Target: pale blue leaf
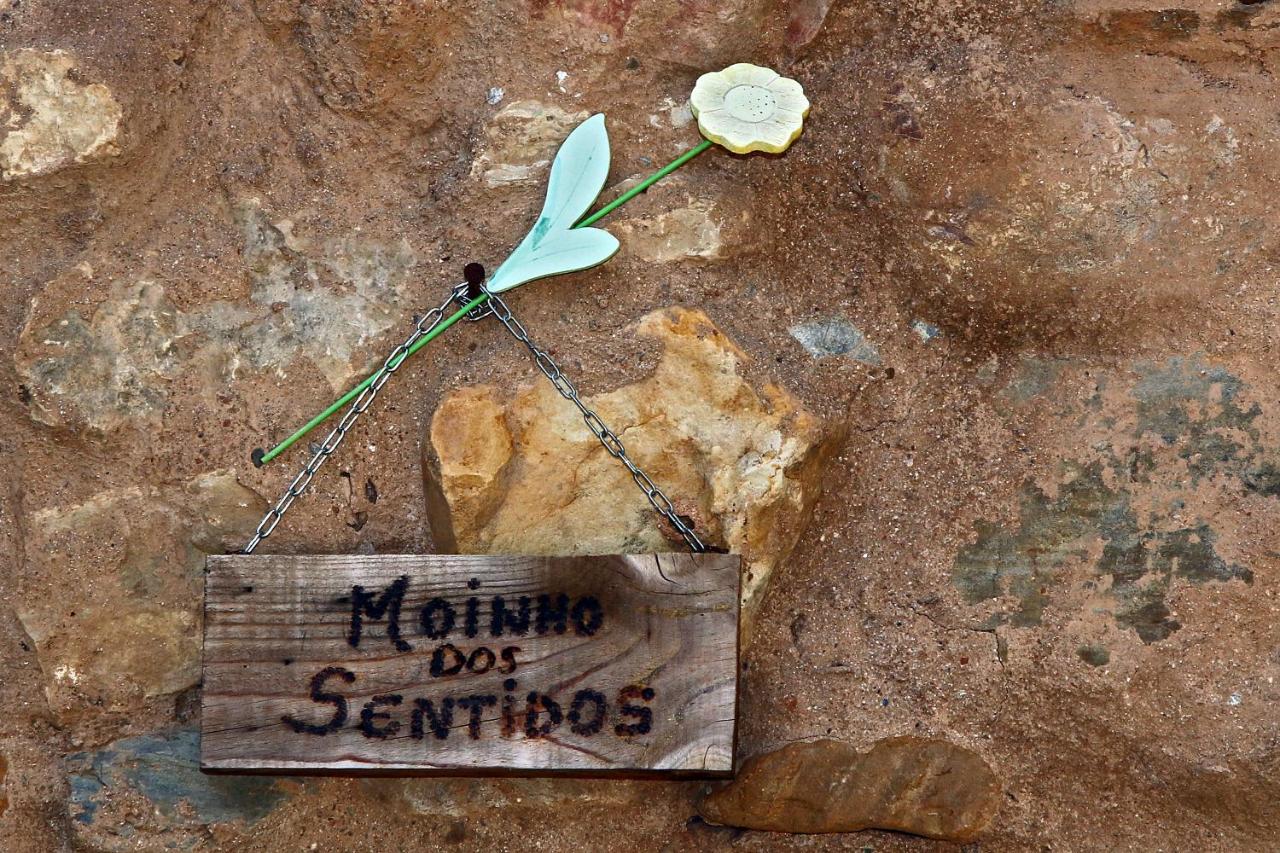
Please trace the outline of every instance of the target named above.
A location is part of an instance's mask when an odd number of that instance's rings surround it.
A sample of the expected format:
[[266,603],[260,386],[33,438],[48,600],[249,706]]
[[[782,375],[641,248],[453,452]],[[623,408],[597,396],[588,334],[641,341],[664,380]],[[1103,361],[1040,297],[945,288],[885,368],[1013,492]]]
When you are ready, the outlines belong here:
[[563,143],[552,164],[546,200],[542,212],[533,228],[489,280],[487,287],[492,292],[501,293],[531,280],[584,269],[603,263],[618,250],[618,241],[606,231],[596,228],[571,229],[593,204],[606,180],[610,162],[610,149],[603,114],[597,114],[582,122]]
[[546,200],[538,224],[539,228],[545,221],[549,230],[569,229],[587,212],[598,196],[605,183],[610,164],[610,147],[603,114],[596,114],[587,119],[572,131],[561,146],[552,164],[548,184]]
[[617,252],[620,243],[614,236],[600,228],[583,228],[556,232],[540,242],[536,248],[527,248],[524,242],[490,280],[486,287],[492,292],[500,293],[532,280],[585,269],[601,264]]

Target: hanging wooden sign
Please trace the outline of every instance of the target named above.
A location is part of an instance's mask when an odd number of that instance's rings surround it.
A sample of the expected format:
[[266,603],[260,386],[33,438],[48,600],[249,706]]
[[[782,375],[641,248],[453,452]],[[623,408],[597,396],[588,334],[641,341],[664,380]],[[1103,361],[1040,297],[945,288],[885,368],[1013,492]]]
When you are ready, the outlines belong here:
[[421,774],[544,773],[728,775],[732,772],[736,721],[739,557],[715,553],[558,558],[517,556],[217,556],[207,559],[201,761],[205,771]]
[[[767,68],[738,63],[699,77],[689,100],[703,140],[593,213],[588,213],[608,179],[611,155],[603,114],[589,117],[569,134],[551,163],[543,209],[524,239],[488,279],[481,263],[466,264],[463,284],[414,322],[413,330],[376,371],[272,448],[252,451],[254,465],[266,465],[340,410],[346,411],[261,521],[241,555],[209,558],[207,565],[201,768],[213,772],[470,773],[655,773],[713,776],[732,774],[736,721],[739,558],[711,553],[688,517],[630,457],[620,436],[591,409],[547,349],[538,346],[501,296],[527,282],[597,266],[613,255],[621,244],[596,222],[716,144],[739,154],[784,151],[800,134],[810,105],[799,83]],[[463,556],[254,556],[403,361],[462,319],[493,317],[522,345],[559,394],[575,406],[606,452],[624,466],[653,509],[694,553],[566,558]]]

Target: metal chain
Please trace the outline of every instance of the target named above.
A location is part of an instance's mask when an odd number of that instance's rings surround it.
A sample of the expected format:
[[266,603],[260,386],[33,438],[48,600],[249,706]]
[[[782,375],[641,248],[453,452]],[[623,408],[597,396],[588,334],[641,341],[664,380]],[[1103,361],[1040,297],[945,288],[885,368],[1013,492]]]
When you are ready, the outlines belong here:
[[669,522],[695,553],[704,553],[707,549],[689,524],[676,511],[675,505],[631,459],[618,435],[610,429],[596,413],[584,404],[576,388],[549,354],[532,342],[524,326],[516,319],[507,305],[497,294],[489,293],[488,306],[491,312],[519,342],[529,350],[538,368],[550,381],[560,395],[574,404],[581,413],[587,426],[613,458],[617,459],[627,468],[636,484],[645,495],[653,509]]
[[[676,512],[675,505],[631,459],[618,435],[609,428],[597,414],[583,403],[577,389],[547,352],[532,342],[526,330],[501,298],[485,290],[489,297],[486,304],[475,309],[466,318],[477,321],[490,314],[496,317],[512,335],[528,349],[540,371],[550,380],[558,393],[577,407],[588,427],[608,453],[624,465],[653,508],[680,534],[692,551],[702,553],[707,549],[688,522]],[[359,395],[277,502],[260,521],[253,537],[241,553],[250,554],[270,535],[293,503],[306,489],[323,463],[334,453],[358,418],[372,403],[385,383],[401,364],[403,356],[411,346],[441,322],[445,311],[455,302],[467,304],[467,284],[463,283],[454,288],[443,303],[430,311],[418,321],[412,334],[390,354],[376,374],[373,382]]]
[[453,291],[440,306],[432,309],[416,323],[413,333],[390,354],[376,374],[373,382],[358,396],[303,469],[294,479],[285,492],[259,523],[253,537],[241,553],[251,554],[261,542],[269,536],[293,503],[305,490],[323,463],[334,453],[358,418],[371,404],[385,383],[403,362],[403,357],[410,347],[439,324],[455,299]]

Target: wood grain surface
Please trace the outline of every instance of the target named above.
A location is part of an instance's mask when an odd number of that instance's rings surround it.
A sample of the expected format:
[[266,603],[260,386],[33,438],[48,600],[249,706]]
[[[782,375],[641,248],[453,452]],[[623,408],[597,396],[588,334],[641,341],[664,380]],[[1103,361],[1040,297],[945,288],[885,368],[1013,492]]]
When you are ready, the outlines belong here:
[[739,557],[729,554],[563,557],[425,555],[395,556],[215,556],[207,559],[201,757],[206,771],[437,774],[545,773],[718,776],[732,773],[736,722]]

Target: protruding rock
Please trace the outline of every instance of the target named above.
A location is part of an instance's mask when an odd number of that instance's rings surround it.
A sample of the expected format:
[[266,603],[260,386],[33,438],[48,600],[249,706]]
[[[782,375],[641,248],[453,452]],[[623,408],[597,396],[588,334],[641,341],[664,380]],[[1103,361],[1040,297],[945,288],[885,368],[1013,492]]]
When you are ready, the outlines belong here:
[[26,554],[16,612],[35,644],[52,710],[64,721],[82,708],[127,708],[129,702],[182,690],[199,682],[200,603],[203,556],[241,546],[267,507],[260,496],[239,484],[231,472],[214,472],[173,487],[117,489],[100,493],[79,505],[38,510],[28,517]]
[[[22,49],[0,55],[0,149],[0,177],[11,180],[47,174],[68,166],[119,153],[116,143],[123,111],[109,88],[101,83],[84,83],[79,75],[76,61],[66,52]],[[5,92],[11,93],[9,101],[2,98]]]
[[568,133],[589,115],[586,111],[568,112],[556,106],[525,100],[511,103],[498,112],[485,128],[485,140],[482,152],[473,163],[471,173],[473,178],[482,178],[489,187],[540,179]]
[[[694,517],[699,535],[708,543],[725,545],[744,556],[743,598],[745,628],[775,568],[789,555],[804,528],[820,489],[823,464],[840,439],[838,431],[825,427],[784,390],[772,384],[754,385],[741,374],[748,357],[698,311],[666,308],[643,317],[636,332],[661,343],[664,353],[651,377],[586,400],[621,437],[631,457],[675,503],[679,512]],[[580,414],[541,380],[507,398],[489,386],[458,389],[445,397],[432,418],[426,474],[433,533],[440,547],[465,553],[585,554],[669,551],[675,547],[623,465],[609,456],[583,424]]]
[[759,830],[799,833],[853,832],[868,829],[886,829],[960,843],[971,841],[988,828],[1000,805],[1001,785],[989,766],[977,753],[942,740],[914,737],[881,739],[865,754],[850,744],[827,739],[793,744],[747,761],[735,781],[709,795],[698,807],[702,817],[714,823]]

